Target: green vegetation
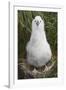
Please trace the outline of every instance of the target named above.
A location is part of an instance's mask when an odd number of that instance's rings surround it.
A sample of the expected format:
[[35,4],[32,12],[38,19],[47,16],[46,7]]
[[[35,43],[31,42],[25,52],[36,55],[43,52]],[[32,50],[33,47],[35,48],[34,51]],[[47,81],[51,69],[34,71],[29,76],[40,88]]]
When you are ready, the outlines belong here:
[[49,72],[48,73],[46,76],[47,77],[57,77],[57,13],[55,12],[49,12],[35,11],[23,11],[19,10],[18,13],[18,59],[19,57],[18,61],[19,63],[22,62],[23,59],[19,59],[21,58],[25,58],[26,56],[26,50],[25,50],[27,42],[28,42],[30,38],[32,28],[31,30],[31,28],[32,24],[31,26],[33,18],[38,15],[42,17],[42,18],[45,22],[45,30],[47,38],[48,41],[51,47],[52,53],[53,54],[52,58],[52,62],[56,61],[54,62],[56,62],[54,65],[53,69]]

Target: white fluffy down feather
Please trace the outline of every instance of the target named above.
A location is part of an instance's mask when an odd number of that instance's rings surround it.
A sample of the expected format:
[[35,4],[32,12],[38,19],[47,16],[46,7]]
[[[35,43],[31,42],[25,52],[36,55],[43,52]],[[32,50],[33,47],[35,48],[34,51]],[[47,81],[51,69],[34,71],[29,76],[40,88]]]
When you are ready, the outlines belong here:
[[49,43],[47,41],[45,32],[44,27],[44,22],[40,16],[37,16],[33,19],[32,24],[32,31],[31,36],[29,42],[28,42],[26,47],[27,55],[27,63],[36,67],[41,67],[46,64],[50,59],[51,61],[51,57],[52,55]]

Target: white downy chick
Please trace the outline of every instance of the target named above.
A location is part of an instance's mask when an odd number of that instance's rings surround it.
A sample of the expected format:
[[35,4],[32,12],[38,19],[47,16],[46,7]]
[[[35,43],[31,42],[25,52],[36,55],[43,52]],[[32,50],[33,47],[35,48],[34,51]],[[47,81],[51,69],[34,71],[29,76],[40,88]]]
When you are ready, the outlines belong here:
[[51,60],[52,53],[51,52],[50,46],[46,38],[45,30],[44,26],[44,22],[40,16],[37,16],[33,19],[32,24],[32,29],[31,36],[29,42],[28,42],[26,47],[27,55],[27,63],[36,67],[41,67],[46,64],[49,60]]

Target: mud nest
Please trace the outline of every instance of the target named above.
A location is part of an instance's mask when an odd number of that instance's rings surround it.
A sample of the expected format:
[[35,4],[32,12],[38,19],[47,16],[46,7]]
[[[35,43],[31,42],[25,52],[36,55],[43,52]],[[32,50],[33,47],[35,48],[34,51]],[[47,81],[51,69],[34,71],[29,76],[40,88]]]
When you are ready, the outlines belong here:
[[[46,63],[48,64],[41,68],[33,68],[32,70],[32,67],[24,62],[18,62],[18,79],[25,79],[38,78],[48,78],[52,77],[50,78],[57,77],[57,61],[56,60],[52,60],[54,61],[50,61],[49,63]],[[26,60],[20,59],[21,61],[25,61]]]

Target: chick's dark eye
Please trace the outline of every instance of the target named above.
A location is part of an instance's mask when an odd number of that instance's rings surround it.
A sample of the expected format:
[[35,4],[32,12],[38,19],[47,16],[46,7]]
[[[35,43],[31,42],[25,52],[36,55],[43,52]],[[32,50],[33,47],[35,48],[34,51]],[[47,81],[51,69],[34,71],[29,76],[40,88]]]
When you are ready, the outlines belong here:
[[36,23],[36,20],[35,21]]

